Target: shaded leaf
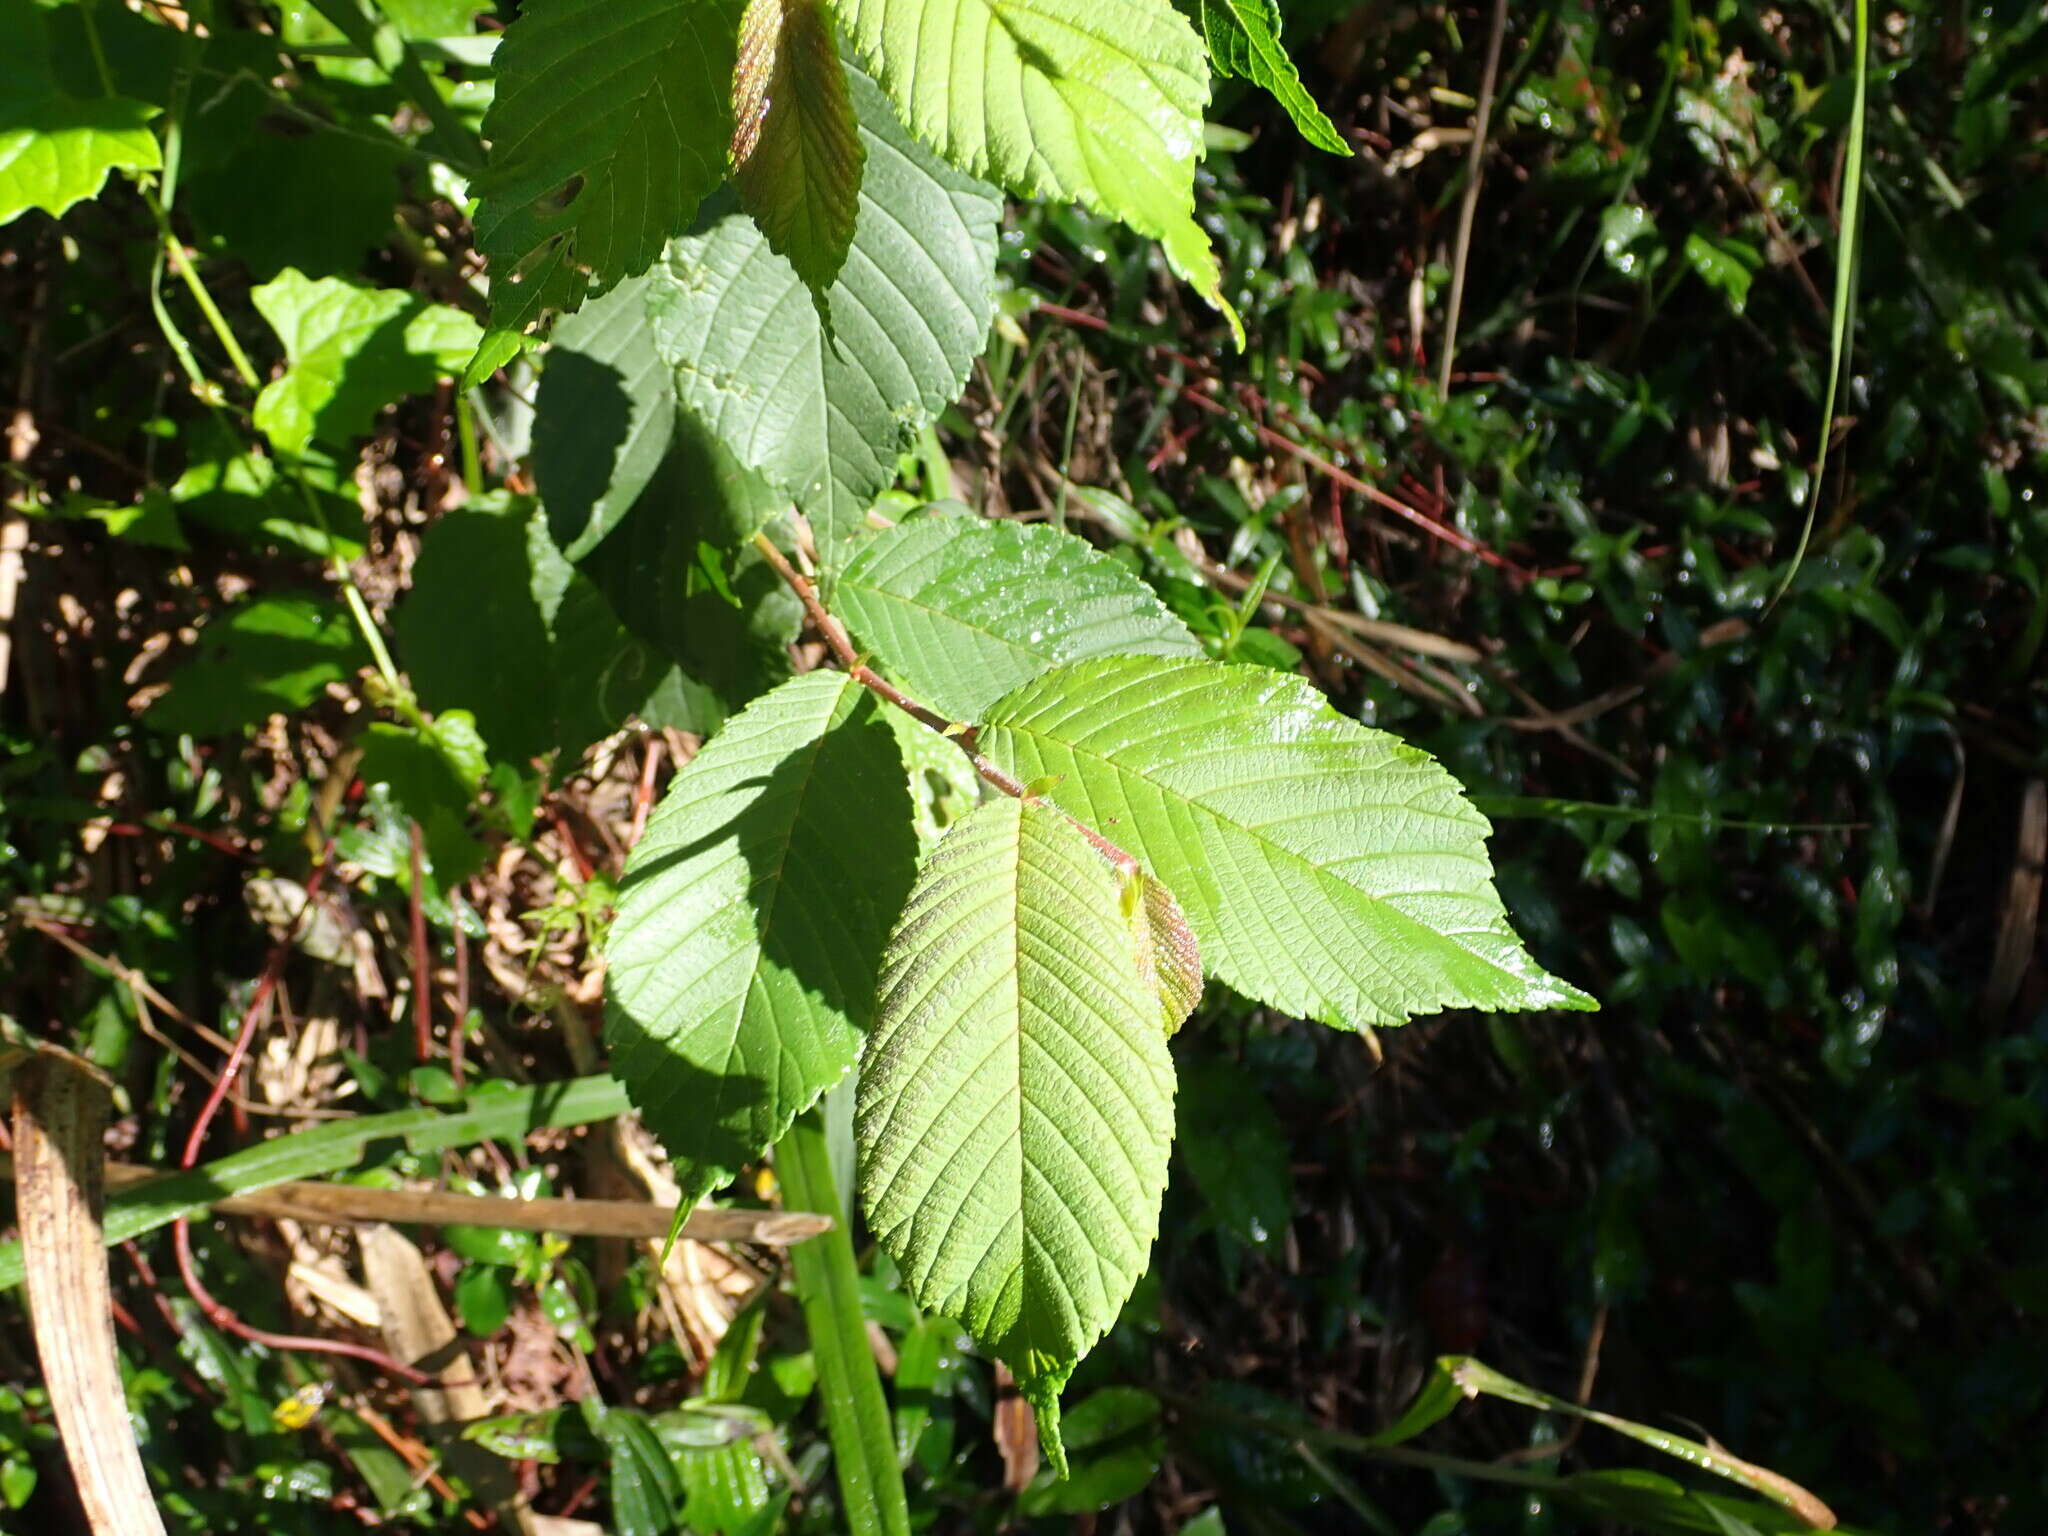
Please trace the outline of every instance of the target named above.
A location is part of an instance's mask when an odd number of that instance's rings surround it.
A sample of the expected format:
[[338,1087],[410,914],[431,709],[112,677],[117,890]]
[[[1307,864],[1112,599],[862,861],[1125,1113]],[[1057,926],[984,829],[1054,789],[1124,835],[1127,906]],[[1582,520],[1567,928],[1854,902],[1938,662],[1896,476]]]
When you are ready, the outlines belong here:
[[800,623],[801,604],[751,544],[752,533],[788,504],[748,471],[691,416],[678,418],[668,453],[634,507],[578,567],[604,596],[630,632],[702,687],[699,730],[714,729],[726,711],[742,707],[791,675],[788,649]]
[[792,1119],[850,1069],[858,1052],[882,941],[910,880],[915,854],[907,787],[894,736],[876,717],[872,697],[842,673],[814,673],[793,679],[737,716],[677,775],[628,863],[610,941],[607,1034],[616,1068],[678,1166],[686,1206],[788,1129]]
[[[557,553],[529,500],[478,503],[439,518],[422,536],[409,590],[392,619],[400,656],[421,702],[432,710],[470,710],[484,739],[508,762],[522,763],[556,748],[572,756],[649,708],[651,699],[675,671],[652,647],[629,633],[601,593]],[[700,719],[678,722],[695,729]]]
[[493,328],[521,329],[543,306],[575,307],[586,273],[601,288],[648,268],[668,240],[686,231],[702,198],[724,181],[731,126],[727,106],[739,12],[730,0],[535,0],[508,26],[494,62],[498,84],[483,127],[491,146],[489,168],[477,183],[476,241],[493,266]]
[[854,234],[864,153],[829,18],[816,0],[750,0],[742,22],[732,92],[734,128],[730,157],[740,201],[766,235],[770,249],[785,257],[814,292],[826,289],[839,274]]
[[533,435],[534,472],[552,536],[567,560],[579,560],[623,518],[659,468],[675,429],[676,404],[671,372],[654,348],[646,306],[647,277],[627,280],[562,321],[553,333],[537,395]]
[[201,629],[192,654],[173,674],[169,690],[143,716],[154,730],[203,736],[227,735],[312,703],[329,684],[349,678],[370,659],[350,618],[338,604],[307,598],[273,598],[246,604],[213,619]]

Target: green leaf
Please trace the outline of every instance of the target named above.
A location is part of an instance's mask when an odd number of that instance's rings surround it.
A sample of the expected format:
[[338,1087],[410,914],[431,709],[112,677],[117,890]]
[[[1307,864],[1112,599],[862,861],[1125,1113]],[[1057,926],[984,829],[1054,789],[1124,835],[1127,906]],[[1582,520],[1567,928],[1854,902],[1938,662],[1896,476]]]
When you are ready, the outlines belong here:
[[269,95],[251,78],[215,93],[204,93],[185,123],[177,206],[192,221],[209,253],[235,257],[257,278],[268,279],[289,266],[312,276],[354,274],[369,251],[391,237],[402,143],[395,138],[380,144],[366,135],[330,132],[307,133],[301,124],[278,122]]
[[496,91],[482,127],[491,145],[489,169],[476,185],[480,200],[474,221],[479,249],[493,264],[493,328],[527,319],[542,306],[573,307],[585,272],[602,288],[650,267],[667,241],[688,229],[701,200],[724,180],[731,127],[728,103],[739,11],[731,0],[533,0],[512,22],[495,57]]
[[915,855],[908,791],[896,742],[865,690],[843,674],[817,672],[791,680],[734,718],[675,779],[628,863],[609,945],[607,1036],[616,1068],[681,1170],[685,1207],[787,1130],[791,1120],[852,1067],[859,1049],[883,938],[910,882]]
[[[497,1269],[485,1266],[467,1266],[456,1279],[454,1294],[466,1331],[477,1338],[488,1338],[495,1334],[509,1318],[515,1298],[511,1284]],[[496,1445],[481,1436],[466,1433],[466,1438],[479,1439],[496,1450]],[[534,1449],[521,1449],[516,1454],[522,1457],[535,1456]]]
[[96,196],[113,170],[153,171],[161,168],[161,150],[149,124],[159,111],[155,106],[118,96],[77,99],[53,92],[37,99],[11,104],[0,132],[0,226],[34,207],[59,217],[75,203]]
[[1236,320],[1221,295],[1220,272],[1208,239],[1193,218],[1193,174],[1203,141],[1203,113],[1209,99],[1209,65],[1200,41],[1169,0],[835,0],[835,9],[851,41],[917,135],[956,165],[1023,195],[1076,200],[1162,242],[1170,264],[1210,302]]
[[633,508],[580,565],[631,633],[702,686],[700,731],[714,730],[727,711],[747,704],[790,676],[789,644],[801,623],[801,604],[751,544],[752,533],[787,503],[732,457],[692,416],[679,417],[667,456]]
[[1202,1131],[1179,1140],[1179,1153],[1214,1221],[1241,1239],[1261,1248],[1281,1240],[1293,1208],[1293,1190],[1287,1138],[1255,1081],[1239,1064],[1212,1059],[1201,1062],[1182,1074],[1180,1107],[1182,1121]]
[[272,715],[301,709],[320,696],[329,684],[346,680],[370,659],[349,616],[339,605],[308,598],[274,598],[246,604],[208,622],[200,631],[191,656],[173,674],[168,692],[152,705],[143,719],[154,730],[200,737],[229,735],[260,723]]
[[923,517],[866,540],[832,586],[831,605],[864,646],[871,646],[926,702],[953,718],[970,722],[995,699],[1059,663],[1112,654],[1202,655],[1200,644],[1129,568],[1076,537],[1048,526],[955,517]]
[[985,716],[978,742],[983,753],[1025,782],[1054,777],[1047,796],[1143,862],[1184,905],[1209,969],[1239,992],[1286,1012],[1343,1027],[1402,1023],[1415,1014],[1456,1006],[1495,1009],[1596,1006],[1588,996],[1540,970],[1515,937],[1494,887],[1484,841],[1490,829],[1447,772],[1420,750],[1342,717],[1304,680],[1262,668],[1138,657],[1103,659],[1057,668],[999,701]]
[[830,337],[803,280],[744,213],[732,212],[671,247],[650,300],[660,350],[677,372],[677,394],[740,459],[794,498],[815,526],[821,545],[859,530],[868,504],[895,479],[901,440],[957,397],[994,313],[994,266],[1001,201],[995,190],[948,167],[908,138],[871,81],[849,70],[848,82],[866,155],[854,235],[845,266],[824,296],[833,321]]
[[274,461],[239,439],[220,422],[208,416],[191,423],[182,434],[189,462],[168,492],[182,514],[239,543],[255,547],[284,546],[329,559],[351,560],[362,554],[361,542],[335,531],[347,519],[360,525],[361,509],[335,492],[341,479],[332,465],[309,461],[297,465],[299,485],[280,473]]
[[535,475],[554,540],[569,561],[581,560],[627,513],[660,467],[675,429],[676,404],[671,371],[654,348],[647,311],[648,278],[631,278],[566,318],[555,328],[538,390],[533,435]]
[[1115,871],[1058,811],[1006,798],[984,805],[952,827],[922,868],[884,959],[875,1027],[860,1078],[856,1125],[863,1199],[871,1225],[920,1307],[958,1318],[985,1347],[1008,1363],[1037,1406],[1049,1454],[1059,1459],[1055,1388],[1114,1320],[1146,1265],[1157,1224],[1173,1127],[1173,1070],[1154,1001],[1137,972]]
[[1177,0],[1199,25],[1216,74],[1247,79],[1267,91],[1283,106],[1305,139],[1319,148],[1347,157],[1352,153],[1350,146],[1303,86],[1294,63],[1281,42],[1281,12],[1277,0]]
[[1701,279],[1724,296],[1733,312],[1739,315],[1743,312],[1754,275],[1763,265],[1763,255],[1752,245],[1730,238],[1714,238],[1695,231],[1688,235],[1681,250],[1685,259]]
[[282,454],[298,455],[316,439],[338,447],[371,430],[377,410],[406,395],[431,388],[439,377],[458,375],[482,335],[474,319],[450,306],[431,304],[407,291],[369,288],[336,278],[310,279],[288,268],[272,281],[251,291],[253,302],[282,340],[290,367],[260,392],[253,420]]
[[466,824],[486,767],[473,718],[463,710],[448,710],[425,728],[377,721],[366,727],[359,738],[363,755],[357,771],[365,787],[384,783],[406,815],[420,824],[425,864],[443,890],[450,889],[480,868],[488,850],[469,832]]
[[[423,534],[409,589],[392,619],[399,653],[421,702],[433,711],[466,710],[503,761],[521,764],[556,748],[572,757],[650,707],[650,700],[676,673],[654,648],[629,633],[601,593],[558,554],[530,501],[508,500],[499,505],[481,501],[437,519]],[[686,722],[692,729],[707,723],[702,717]]]
[[825,290],[840,273],[854,234],[864,153],[830,20],[816,0],[750,0],[741,25],[731,99],[735,124],[730,156],[740,201],[763,231],[772,250],[785,257],[815,293]]

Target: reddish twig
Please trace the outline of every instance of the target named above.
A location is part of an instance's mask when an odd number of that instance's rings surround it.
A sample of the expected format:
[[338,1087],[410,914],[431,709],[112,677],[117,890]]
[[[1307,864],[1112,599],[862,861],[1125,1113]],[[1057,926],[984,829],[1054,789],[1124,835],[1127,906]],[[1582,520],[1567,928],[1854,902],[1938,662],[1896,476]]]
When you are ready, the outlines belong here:
[[[1534,574],[1477,541],[1379,489],[1307,447],[1262,424],[1248,423],[1261,441],[1305,463],[1339,485],[1412,523],[1436,538],[1525,582]],[[1231,415],[1230,408],[1189,386],[1160,373],[1154,377],[1162,386],[1176,389],[1183,398],[1214,414]]]
[[659,736],[650,735],[647,742],[635,797],[633,813],[626,841],[628,853],[636,846],[644,830],[654,800],[654,785],[662,752],[662,743]]
[[[764,534],[756,534],[754,543],[766,561],[796,593],[812,623],[849,677],[958,747],[982,779],[1003,794],[1035,803],[1043,803],[1025,785],[974,749],[975,729],[948,721],[886,681],[861,662],[842,623],[824,607],[813,585]],[[1122,871],[1133,872],[1139,867],[1137,859],[1071,815],[1068,819],[1100,853]]]
[[248,1325],[209,1292],[198,1278],[192,1252],[188,1220],[181,1218],[173,1224],[173,1240],[181,1278],[192,1299],[211,1324],[236,1337],[274,1349],[305,1353],[324,1353],[354,1357],[416,1386],[429,1385],[433,1378],[375,1348],[345,1340],[277,1334]]
[[423,835],[417,820],[410,822],[410,932],[413,984],[414,1037],[417,1062],[426,1063],[432,1055],[429,960],[427,930],[422,893],[423,867]]
[[[228,1060],[194,1122],[183,1149],[179,1166],[187,1170],[196,1165],[209,1127],[227,1095],[228,1087],[242,1071],[255,1037],[266,1020],[288,954],[312,908],[329,865],[332,844],[330,840],[305,884],[305,899],[285,937],[273,947],[232,1044]],[[390,1374],[421,1386],[431,1378],[371,1347],[340,1340],[275,1334],[249,1326],[210,1293],[198,1278],[192,1252],[188,1218],[180,1216],[173,1224],[173,1241],[181,1278],[189,1295],[210,1323],[239,1338],[281,1350],[338,1354],[361,1359]]]
[[454,913],[453,946],[455,981],[449,1051],[451,1077],[457,1089],[463,1089],[466,1040],[466,1029],[470,997],[470,982],[468,942],[460,911]]

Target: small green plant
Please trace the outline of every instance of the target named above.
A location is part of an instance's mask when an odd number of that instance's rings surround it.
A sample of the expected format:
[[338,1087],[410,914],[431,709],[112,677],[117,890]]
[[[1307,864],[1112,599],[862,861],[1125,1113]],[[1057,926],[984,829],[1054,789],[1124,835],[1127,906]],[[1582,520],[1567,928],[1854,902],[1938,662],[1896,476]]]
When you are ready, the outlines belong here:
[[[190,75],[210,44],[122,18],[120,58],[154,47],[176,59],[162,154],[151,105],[119,93],[91,5],[76,9],[93,75],[67,75],[40,11],[10,12],[31,109],[0,212],[63,211],[118,171],[144,178],[168,254],[248,392],[249,444],[160,306],[167,337],[218,418],[222,452],[200,497],[232,484],[263,499],[272,535],[334,561],[346,601],[251,604],[205,628],[209,671],[182,674],[153,714],[158,730],[208,732],[309,701],[368,657],[380,676],[361,765],[414,819],[410,845],[352,832],[344,855],[411,885],[436,923],[462,920],[441,894],[482,862],[468,810],[491,782],[498,829],[519,836],[522,798],[491,764],[586,745],[631,714],[710,737],[673,783],[629,861],[608,941],[608,1040],[616,1072],[682,1169],[686,1209],[771,1145],[814,1201],[831,1208],[831,1158],[797,1120],[856,1067],[854,1126],[861,1204],[919,1306],[956,1319],[1014,1372],[1060,1468],[1059,1388],[1117,1316],[1150,1259],[1175,1128],[1169,1038],[1199,1000],[1205,974],[1274,1009],[1354,1030],[1444,1008],[1592,1007],[1525,953],[1493,887],[1484,820],[1428,755],[1345,717],[1290,673],[1216,658],[1128,567],[1064,531],[927,512],[895,523],[874,513],[907,438],[957,397],[995,317],[1002,192],[1080,203],[1159,243],[1169,266],[1244,337],[1193,199],[1213,71],[1271,90],[1315,145],[1347,151],[1279,48],[1277,7],[1159,0],[528,0],[496,44],[480,122],[422,68],[420,40],[351,0],[315,0],[323,25],[385,70],[427,127],[408,145],[380,123],[363,136],[438,165],[466,195],[489,285],[478,312],[285,264],[251,294],[287,365],[262,382],[166,224]],[[541,504],[487,496],[432,530],[397,629],[403,674],[351,578],[328,518],[344,453],[385,405],[453,373],[472,387],[531,351],[542,370],[532,437]],[[844,1480],[883,1421],[859,1339],[823,1361]],[[799,1263],[799,1288],[820,1320],[854,1262],[846,1244]],[[847,1494],[859,1520],[901,1526],[900,1475],[880,1444],[882,1494]],[[800,604],[839,666],[791,676]],[[307,665],[280,681],[272,653],[291,640]],[[588,904],[558,897],[549,925],[588,920]],[[242,664],[251,698],[210,686]]]
[[[783,682],[736,717],[678,775],[628,865],[609,945],[609,1037],[617,1069],[701,1197],[777,1137],[825,1091],[856,1068],[859,1183],[868,1219],[921,1307],[958,1319],[1015,1373],[1059,1465],[1057,1389],[1114,1319],[1148,1263],[1174,1132],[1174,1074],[1166,1043],[1199,998],[1204,970],[1253,1000],[1339,1027],[1399,1024],[1420,1011],[1593,1006],[1533,963],[1507,924],[1484,848],[1487,824],[1428,755],[1340,716],[1307,683],[1271,669],[1214,661],[1125,568],[1066,533],[940,515],[914,519],[867,539],[831,585],[843,621],[764,537],[761,550],[799,592],[842,667]],[[919,859],[912,787],[896,718],[954,742],[987,790]]]

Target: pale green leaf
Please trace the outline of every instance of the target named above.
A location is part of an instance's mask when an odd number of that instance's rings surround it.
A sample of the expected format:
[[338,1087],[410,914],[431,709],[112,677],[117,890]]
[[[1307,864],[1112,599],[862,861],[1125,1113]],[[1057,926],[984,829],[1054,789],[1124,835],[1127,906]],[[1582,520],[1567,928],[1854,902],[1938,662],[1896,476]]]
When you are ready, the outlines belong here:
[[864,152],[830,20],[816,0],[750,0],[741,25],[738,57],[732,84],[734,131],[730,155],[740,201],[766,235],[771,249],[785,257],[814,292],[826,289],[840,272],[854,233]]
[[981,782],[970,761],[960,747],[899,710],[891,709],[884,714],[898,738],[911,788],[914,822],[921,854],[929,852],[946,829],[979,803]]
[[[874,1026],[859,1084],[856,1125],[862,1195],[870,1223],[921,1308],[956,1318],[1012,1369],[1036,1403],[1049,1403],[1057,1384],[1114,1320],[1146,1265],[1156,1231],[1173,1129],[1173,1069],[1154,1001],[1137,972],[1116,872],[1063,816],[1049,807],[1007,798],[987,803],[953,826],[923,866],[884,959]],[[1054,1450],[1057,1417],[1042,1420]]]
[[1315,146],[1340,155],[1350,155],[1349,145],[1303,86],[1294,63],[1281,42],[1281,11],[1277,0],[1181,0],[1201,29],[1216,74],[1246,79],[1266,90],[1284,107],[1305,139]]
[[951,517],[928,517],[910,521],[866,541],[832,586],[832,606],[863,646],[870,646],[925,702],[954,718],[969,722],[993,700],[1054,665],[1109,654],[1202,655],[1200,644],[1133,571],[1079,538],[1045,525]]
[[77,202],[96,196],[112,171],[152,171],[161,167],[160,147],[149,125],[159,108],[123,97],[73,98],[53,93],[10,105],[0,129],[0,226],[34,207],[59,216]]
[[338,278],[310,279],[288,268],[272,281],[251,291],[254,303],[282,340],[290,367],[264,387],[255,404],[254,421],[282,454],[298,455],[316,440],[338,446],[371,430],[377,410],[409,394],[430,389],[439,378],[458,374],[480,340],[481,330],[471,317],[449,306],[431,304],[407,291],[364,287]]
[[1209,99],[1209,65],[1198,37],[1169,0],[835,0],[835,8],[851,41],[916,133],[953,163],[1020,194],[1076,200],[1162,242],[1171,265],[1213,305],[1226,311],[1215,254],[1193,216],[1193,174],[1203,143],[1203,113]]
[[871,1003],[878,956],[914,871],[915,844],[901,756],[870,695],[843,674],[816,672],[791,680],[731,720],[676,777],[628,863],[609,944],[607,1031],[614,1066],[682,1171],[685,1202],[692,1202],[789,1128],[790,1121],[853,1066]]
[[508,28],[495,58],[496,91],[483,128],[491,147],[489,169],[476,185],[480,200],[474,221],[479,249],[492,261],[494,327],[526,324],[545,306],[572,307],[580,292],[577,273],[588,273],[600,288],[648,268],[667,241],[688,229],[700,201],[724,180],[730,134],[729,93],[739,12],[732,0],[530,0]]
[[1305,680],[1265,668],[1137,657],[1101,659],[1055,669],[996,703],[983,717],[981,751],[1023,781],[1050,780],[1047,796],[1143,862],[1184,905],[1209,970],[1241,993],[1286,1012],[1345,1027],[1404,1023],[1412,1015],[1458,1006],[1486,1009],[1591,1008],[1593,1000],[1537,967],[1513,932],[1494,887],[1484,840],[1491,829],[1447,772],[1423,751],[1342,717]]
[[897,450],[905,434],[955,399],[983,342],[994,311],[994,265],[1001,200],[994,190],[943,164],[907,136],[872,83],[851,70],[847,77],[866,154],[857,225],[845,265],[825,296],[833,324],[830,336],[801,277],[745,214],[735,211],[671,247],[650,295],[659,348],[677,372],[678,395],[739,458],[792,496],[811,519],[822,544],[860,529],[865,508],[895,479]]

